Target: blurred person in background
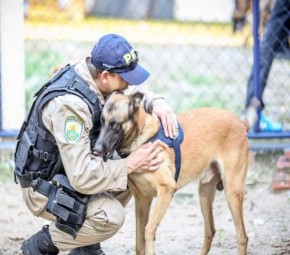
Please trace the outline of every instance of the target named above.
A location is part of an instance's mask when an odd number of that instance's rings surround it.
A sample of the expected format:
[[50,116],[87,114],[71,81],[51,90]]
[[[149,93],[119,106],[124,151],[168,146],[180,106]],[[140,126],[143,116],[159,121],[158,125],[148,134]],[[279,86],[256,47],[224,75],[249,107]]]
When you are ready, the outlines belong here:
[[255,97],[254,74],[254,66],[252,69],[247,85],[247,94],[246,98],[245,109],[242,114],[242,118],[247,119],[252,127],[258,121],[258,110],[261,110],[259,126],[260,130],[266,132],[275,132],[282,131],[282,127],[281,123],[271,121],[264,113],[263,110],[265,106],[262,97],[267,84],[267,81],[275,55],[279,52],[289,51],[290,25],[290,0],[276,0],[269,19],[266,24],[261,40],[260,45],[260,85],[261,100]]
[[[47,83],[35,94],[36,98],[18,136],[18,141],[15,156],[15,174],[21,184],[24,201],[33,215],[52,221],[50,225],[45,225],[43,229],[24,241],[21,248],[24,255],[52,255],[57,254],[61,251],[69,251],[69,255],[105,255],[99,243],[108,239],[119,230],[124,221],[124,207],[131,197],[131,193],[127,188],[128,174],[156,171],[164,159],[157,158],[160,152],[159,141],[149,142],[133,152],[126,158],[122,159],[118,157],[105,159],[94,154],[92,149],[99,134],[102,108],[106,98],[115,91],[123,92],[133,85],[141,85],[149,76],[149,72],[139,65],[137,53],[124,37],[114,34],[109,34],[102,37],[93,48],[91,55],[75,65],[68,65],[57,71]],[[177,125],[177,120],[175,114],[161,96],[146,92],[146,100],[153,100],[153,112],[161,121],[167,137],[175,138]],[[120,128],[118,123],[112,123],[112,128]]]
[[29,0],[25,0],[23,1],[23,5],[24,17],[25,19],[28,18],[29,3]]

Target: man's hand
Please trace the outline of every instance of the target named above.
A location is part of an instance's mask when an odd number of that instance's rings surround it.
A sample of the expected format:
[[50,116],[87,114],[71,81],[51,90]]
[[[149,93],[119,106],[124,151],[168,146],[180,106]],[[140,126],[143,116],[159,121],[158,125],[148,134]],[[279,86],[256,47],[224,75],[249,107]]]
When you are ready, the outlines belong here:
[[156,141],[147,143],[143,145],[139,148],[131,153],[127,158],[127,162],[128,174],[135,173],[143,173],[152,171],[156,171],[164,160],[162,156],[159,154],[162,152],[162,148],[160,145],[160,141],[158,140]]
[[153,114],[154,114],[161,120],[164,130],[165,136],[170,138],[173,139],[178,135],[178,125],[176,116],[171,107],[168,105],[164,99],[155,99],[153,102]]

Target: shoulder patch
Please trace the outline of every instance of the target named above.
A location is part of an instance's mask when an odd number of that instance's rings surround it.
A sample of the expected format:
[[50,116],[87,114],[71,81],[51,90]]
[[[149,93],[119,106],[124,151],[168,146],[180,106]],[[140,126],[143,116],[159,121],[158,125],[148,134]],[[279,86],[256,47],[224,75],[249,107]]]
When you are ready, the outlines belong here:
[[83,122],[76,116],[68,116],[65,121],[65,134],[66,140],[70,143],[74,143],[78,141],[81,135],[83,128]]

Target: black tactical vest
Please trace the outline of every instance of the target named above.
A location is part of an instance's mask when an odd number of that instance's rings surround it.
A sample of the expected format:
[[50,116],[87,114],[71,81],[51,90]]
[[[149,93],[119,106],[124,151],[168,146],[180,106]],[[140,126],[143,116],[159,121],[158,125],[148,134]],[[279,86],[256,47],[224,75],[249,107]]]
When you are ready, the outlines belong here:
[[44,106],[53,98],[67,94],[72,94],[78,96],[87,103],[88,106],[92,115],[93,128],[90,133],[91,148],[93,146],[99,134],[100,124],[101,108],[96,93],[90,89],[88,85],[74,70],[74,66],[67,65],[59,70],[35,95],[36,98],[26,119],[24,122],[17,138],[18,140],[15,153],[15,174],[19,179],[22,187],[29,187],[32,180],[33,180],[39,177],[46,180],[51,180],[55,174],[64,173],[64,171],[57,145],[53,136],[45,126],[42,120],[42,111]]

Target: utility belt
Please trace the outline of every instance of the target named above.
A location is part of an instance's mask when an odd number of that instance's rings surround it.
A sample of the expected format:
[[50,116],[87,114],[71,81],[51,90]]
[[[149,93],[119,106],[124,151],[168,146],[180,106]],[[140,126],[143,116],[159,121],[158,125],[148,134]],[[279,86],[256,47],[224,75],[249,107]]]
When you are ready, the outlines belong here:
[[31,187],[31,182],[39,178],[44,179],[48,179],[48,175],[47,173],[35,172],[27,172],[29,173],[19,176],[21,175],[14,175],[15,181],[17,184],[19,180],[20,185],[22,188],[26,188]]
[[[36,179],[32,180],[30,186],[35,190],[49,198],[46,206],[46,210],[50,213],[56,216],[56,227],[62,231],[70,235],[75,239],[78,231],[81,227],[85,219],[86,215],[87,206],[90,196],[81,194],[74,190],[69,183],[68,179],[65,175],[57,174],[53,178],[51,183],[39,177]],[[28,178],[20,177],[19,179],[21,186],[28,183]]]

